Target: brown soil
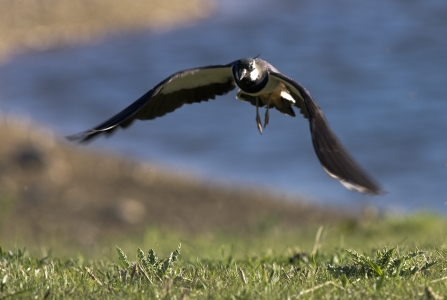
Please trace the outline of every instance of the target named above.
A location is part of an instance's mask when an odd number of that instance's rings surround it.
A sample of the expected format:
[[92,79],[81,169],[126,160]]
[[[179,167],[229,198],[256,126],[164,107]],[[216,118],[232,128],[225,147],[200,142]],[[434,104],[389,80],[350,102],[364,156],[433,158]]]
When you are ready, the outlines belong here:
[[84,241],[94,239],[105,232],[137,232],[148,226],[177,229],[187,232],[203,232],[217,229],[227,231],[251,231],[266,223],[289,227],[338,221],[349,215],[335,209],[322,209],[295,199],[287,199],[264,190],[247,190],[206,183],[187,174],[170,173],[146,163],[102,153],[89,152],[84,148],[55,137],[52,132],[35,126],[31,123],[10,116],[0,119],[0,206],[1,241],[18,236],[50,236],[60,234]]

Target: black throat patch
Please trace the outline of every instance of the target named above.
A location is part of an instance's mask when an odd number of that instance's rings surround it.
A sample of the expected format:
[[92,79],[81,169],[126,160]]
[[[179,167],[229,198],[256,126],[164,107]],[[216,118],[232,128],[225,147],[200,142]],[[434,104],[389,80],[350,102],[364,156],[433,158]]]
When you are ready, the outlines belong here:
[[249,71],[248,65],[245,64],[245,61],[239,61],[233,65],[232,69],[233,77],[236,83],[240,89],[246,93],[251,94],[257,93],[264,89],[268,82],[268,71],[260,66],[260,69],[258,69],[260,77],[255,80],[252,80],[249,75],[239,80],[239,71],[242,69],[246,69],[248,73]]

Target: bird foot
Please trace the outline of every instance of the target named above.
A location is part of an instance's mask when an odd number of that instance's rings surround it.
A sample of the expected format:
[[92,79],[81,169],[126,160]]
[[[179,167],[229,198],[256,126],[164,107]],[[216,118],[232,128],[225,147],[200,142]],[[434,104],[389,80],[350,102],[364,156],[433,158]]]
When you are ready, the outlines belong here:
[[264,124],[264,128],[266,128],[266,127],[269,122],[269,110],[268,107],[265,113]]
[[261,135],[262,133],[262,128],[263,128],[262,126],[261,119],[258,113],[256,116],[256,121],[257,127],[260,133]]

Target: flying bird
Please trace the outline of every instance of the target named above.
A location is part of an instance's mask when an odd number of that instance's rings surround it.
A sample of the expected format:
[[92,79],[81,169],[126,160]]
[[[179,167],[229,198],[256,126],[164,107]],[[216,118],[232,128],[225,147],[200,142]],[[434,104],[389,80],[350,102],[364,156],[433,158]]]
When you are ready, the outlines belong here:
[[[305,87],[296,81],[284,75],[269,63],[256,57],[240,59],[225,65],[213,65],[179,71],[170,76],[158,84],[122,111],[99,125],[87,131],[66,137],[70,140],[85,142],[101,134],[108,135],[113,132],[119,127],[126,128],[136,120],[151,120],[174,111],[184,105],[208,100],[227,93],[238,87],[236,98],[250,103],[256,107],[256,125],[261,135],[263,129],[269,122],[269,109],[274,108],[286,115],[295,117],[294,106],[309,121],[311,136],[315,152],[324,169],[330,176],[339,180],[346,188],[368,194],[376,195],[382,192],[379,186],[351,157],[331,129],[321,109]],[[266,107],[263,125],[259,112],[259,107]]]

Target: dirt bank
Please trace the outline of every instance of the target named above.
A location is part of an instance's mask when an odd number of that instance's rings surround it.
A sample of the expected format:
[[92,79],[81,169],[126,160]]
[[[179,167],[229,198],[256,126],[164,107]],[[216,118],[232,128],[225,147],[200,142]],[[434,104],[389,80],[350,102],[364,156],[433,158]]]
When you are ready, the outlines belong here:
[[61,234],[85,241],[86,237],[90,240],[107,231],[138,231],[148,226],[180,229],[189,232],[216,230],[241,231],[255,229],[266,224],[273,224],[283,226],[302,226],[319,222],[335,222],[347,216],[339,210],[331,209],[323,209],[262,190],[255,191],[210,184],[191,177],[187,174],[170,173],[146,163],[102,153],[95,153],[57,137],[50,131],[36,126],[29,122],[9,116],[3,116],[0,120],[0,172],[1,238],[11,238],[18,236],[42,236]]

